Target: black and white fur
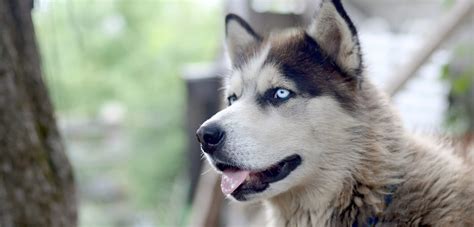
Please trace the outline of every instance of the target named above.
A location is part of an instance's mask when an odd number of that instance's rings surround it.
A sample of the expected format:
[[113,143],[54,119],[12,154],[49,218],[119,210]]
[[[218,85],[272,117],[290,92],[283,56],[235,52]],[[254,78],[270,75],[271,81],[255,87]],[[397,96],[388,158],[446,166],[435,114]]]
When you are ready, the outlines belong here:
[[[220,148],[211,154],[206,153],[208,160],[221,171],[215,163],[224,160],[239,168],[258,171],[272,166],[291,155],[298,155],[302,162],[283,179],[271,183],[263,190],[230,197],[240,201],[262,201],[268,209],[269,222],[274,226],[346,226],[367,224],[367,219],[376,217],[379,226],[474,226],[474,189],[473,164],[455,155],[453,149],[440,143],[434,144],[412,136],[404,130],[396,113],[392,108],[388,98],[374,87],[364,75],[364,67],[357,32],[339,0],[324,0],[313,21],[307,28],[299,28],[273,33],[267,37],[262,37],[237,15],[229,15],[226,19],[226,40],[229,54],[233,64],[232,73],[225,79],[226,96],[231,98],[231,105],[219,112],[203,124],[200,128],[218,124],[225,132],[225,140]],[[292,92],[290,97],[284,100],[275,98],[275,90],[279,87]],[[391,202],[387,203],[385,199],[387,194],[391,194]]]

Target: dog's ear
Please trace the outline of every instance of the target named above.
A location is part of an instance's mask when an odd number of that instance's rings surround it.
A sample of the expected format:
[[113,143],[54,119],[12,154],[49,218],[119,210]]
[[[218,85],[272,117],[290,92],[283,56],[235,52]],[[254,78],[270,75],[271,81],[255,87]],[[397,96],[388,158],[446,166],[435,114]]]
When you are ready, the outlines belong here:
[[340,0],[322,0],[321,6],[319,10],[316,14],[312,22],[306,32],[317,42],[324,52],[328,55],[347,73],[356,77],[360,76],[362,69],[362,61],[359,41],[355,27],[345,11]]
[[246,52],[252,48],[258,45],[262,40],[261,36],[256,33],[247,22],[240,17],[234,14],[228,14],[225,19],[226,27],[225,31],[226,35],[226,41],[227,49],[233,65],[239,65],[245,58]]

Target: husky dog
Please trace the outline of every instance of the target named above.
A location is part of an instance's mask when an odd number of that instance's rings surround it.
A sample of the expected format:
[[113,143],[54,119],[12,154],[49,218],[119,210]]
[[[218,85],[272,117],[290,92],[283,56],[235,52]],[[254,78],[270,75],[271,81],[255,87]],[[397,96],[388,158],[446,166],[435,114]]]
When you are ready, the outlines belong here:
[[226,17],[226,42],[233,66],[232,72],[226,79],[225,89],[228,106],[208,120],[198,129],[197,136],[203,151],[209,162],[222,176],[221,188],[224,194],[237,201],[263,201],[267,208],[269,220],[273,226],[474,226],[474,189],[473,164],[455,154],[453,149],[443,145],[431,144],[408,134],[400,124],[400,120],[391,106],[387,97],[376,89],[365,76],[357,32],[339,0],[324,0],[308,28],[283,31],[263,37],[256,32],[242,18],[231,14]]

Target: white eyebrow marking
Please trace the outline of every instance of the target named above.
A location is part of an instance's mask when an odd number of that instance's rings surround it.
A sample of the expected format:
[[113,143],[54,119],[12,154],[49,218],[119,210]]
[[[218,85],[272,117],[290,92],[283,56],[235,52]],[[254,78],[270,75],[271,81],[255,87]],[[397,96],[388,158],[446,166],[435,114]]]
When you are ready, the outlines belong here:
[[244,80],[245,81],[255,79],[259,74],[267,57],[271,47],[270,43],[267,43],[258,54],[249,61],[242,70],[242,76]]
[[252,91],[256,89],[257,84],[257,80],[262,72],[262,69],[270,51],[271,47],[270,43],[267,43],[263,48],[248,61],[241,69],[237,69],[232,72],[231,76],[226,79],[226,95],[231,95],[230,92],[235,93],[238,97],[242,96],[245,90]]

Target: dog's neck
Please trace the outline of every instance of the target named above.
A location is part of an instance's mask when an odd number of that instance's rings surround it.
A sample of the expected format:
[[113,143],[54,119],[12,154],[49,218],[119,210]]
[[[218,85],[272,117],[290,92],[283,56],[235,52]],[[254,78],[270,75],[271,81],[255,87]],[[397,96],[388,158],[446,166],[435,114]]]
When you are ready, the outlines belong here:
[[[328,191],[323,192],[318,189],[303,188],[290,191],[273,198],[266,203],[269,211],[271,226],[326,226],[327,222],[330,218],[333,211],[332,201],[337,195]],[[324,197],[320,196],[321,193],[327,193],[331,194]]]
[[387,206],[385,199],[390,190],[391,185],[387,182],[386,186],[370,181],[362,183],[354,178],[351,178],[332,190],[328,188],[315,187],[297,188],[273,198],[266,202],[270,212],[272,226],[350,226],[356,223],[363,223],[372,217],[376,217]]

